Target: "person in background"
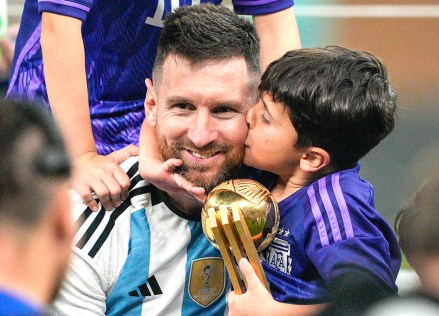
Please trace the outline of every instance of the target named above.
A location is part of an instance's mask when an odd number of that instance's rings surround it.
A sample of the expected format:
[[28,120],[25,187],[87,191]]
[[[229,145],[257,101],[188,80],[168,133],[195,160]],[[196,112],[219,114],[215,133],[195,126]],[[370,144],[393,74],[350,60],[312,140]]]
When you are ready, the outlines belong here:
[[[50,0],[44,1],[26,0],[15,52],[8,93],[8,97],[32,100],[51,110],[62,131],[73,158],[76,176],[73,186],[93,210],[98,210],[93,194],[95,192],[103,207],[109,210],[120,205],[127,197],[129,179],[118,165],[128,157],[137,154],[137,148],[126,145],[138,144],[139,133],[144,117],[143,103],[146,91],[143,79],[150,78],[156,53],[158,40],[165,16],[179,6],[192,5],[192,0],[172,1],[159,0],[155,1],[94,1],[88,0],[66,1]],[[262,68],[288,50],[300,47],[300,40],[293,10],[294,0],[269,0],[265,1],[232,1],[236,13],[254,16],[254,23],[262,45],[261,62]],[[220,0],[201,0],[218,4]]]
[[16,102],[1,100],[0,113],[0,237],[0,315],[43,315],[46,304],[50,303],[55,297],[65,273],[70,255],[73,231],[68,190],[71,171],[71,165],[61,137],[52,120],[43,110],[23,102]]
[[407,259],[418,275],[420,280],[419,287],[400,296],[378,301],[373,304],[361,315],[368,316],[396,316],[400,315],[415,316],[419,315],[428,316],[439,315],[439,281],[437,272],[439,268],[439,235],[438,231],[439,223],[439,199],[437,193],[439,189],[439,174],[436,169],[430,174],[432,174],[398,212],[395,219],[395,230],[399,237],[401,248]]

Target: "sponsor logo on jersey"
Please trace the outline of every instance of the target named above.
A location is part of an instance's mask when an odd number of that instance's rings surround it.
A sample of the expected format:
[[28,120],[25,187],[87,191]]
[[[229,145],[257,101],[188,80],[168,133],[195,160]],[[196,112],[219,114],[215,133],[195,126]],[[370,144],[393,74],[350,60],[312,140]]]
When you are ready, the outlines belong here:
[[195,302],[204,307],[208,306],[218,299],[225,289],[225,268],[223,258],[203,258],[192,261],[189,282],[189,295]]
[[139,297],[141,296],[145,297],[150,296],[163,294],[161,289],[154,275],[150,277],[149,277],[147,281],[147,283],[145,283],[137,287],[137,289],[130,292],[129,291],[129,296],[135,297]]
[[267,264],[276,269],[289,275],[291,275],[292,263],[292,259],[290,255],[290,246],[288,242],[279,238],[275,238],[268,248],[264,252],[264,260]]

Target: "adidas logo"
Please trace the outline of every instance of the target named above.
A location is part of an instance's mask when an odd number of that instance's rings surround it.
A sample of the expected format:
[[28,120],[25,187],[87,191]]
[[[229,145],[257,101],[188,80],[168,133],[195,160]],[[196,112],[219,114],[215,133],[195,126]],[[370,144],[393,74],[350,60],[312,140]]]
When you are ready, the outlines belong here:
[[145,283],[139,286],[136,290],[129,292],[129,296],[136,297],[142,296],[144,297],[163,294],[161,289],[154,275],[149,278],[148,277],[147,283]]

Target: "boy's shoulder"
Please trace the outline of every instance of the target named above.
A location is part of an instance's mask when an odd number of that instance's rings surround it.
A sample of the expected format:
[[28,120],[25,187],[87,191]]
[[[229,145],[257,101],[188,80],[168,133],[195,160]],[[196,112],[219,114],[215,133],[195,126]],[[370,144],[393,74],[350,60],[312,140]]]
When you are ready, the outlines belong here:
[[328,191],[328,194],[332,193],[334,198],[340,197],[340,195],[349,196],[367,195],[363,198],[370,199],[372,193],[373,196],[373,186],[367,181],[362,178],[359,173],[360,169],[360,165],[358,163],[350,168],[337,171],[326,175],[318,179],[305,187],[308,194],[314,191],[318,191],[322,194]]
[[359,164],[357,164],[351,168],[340,170],[326,175],[305,186],[291,196],[296,199],[314,200],[313,199],[319,200],[324,199],[336,200],[339,199],[343,196],[348,196],[367,195],[363,198],[370,199],[373,194],[373,188],[370,183],[360,177],[359,172],[360,168]]
[[359,222],[355,219],[364,218],[364,214],[369,214],[365,217],[372,217],[376,218],[380,217],[374,206],[374,194],[372,185],[360,177],[359,172],[359,166],[358,164],[351,168],[339,171],[326,175],[304,187],[294,195],[290,197],[300,203],[305,215],[305,224],[326,226],[334,230],[336,225],[342,225],[347,237],[353,237],[354,224]]

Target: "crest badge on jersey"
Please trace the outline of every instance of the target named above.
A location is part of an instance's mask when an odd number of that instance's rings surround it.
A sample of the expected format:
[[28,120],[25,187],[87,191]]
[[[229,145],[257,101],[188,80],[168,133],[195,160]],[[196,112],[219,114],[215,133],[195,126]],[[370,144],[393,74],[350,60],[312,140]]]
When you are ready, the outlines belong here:
[[189,282],[189,295],[196,303],[204,307],[208,306],[218,299],[225,290],[225,268],[223,258],[203,258],[192,261]]
[[290,246],[288,242],[282,239],[276,237],[269,247],[264,251],[264,256],[263,260],[269,265],[274,268],[286,274],[291,275],[292,271],[292,262],[291,251]]

